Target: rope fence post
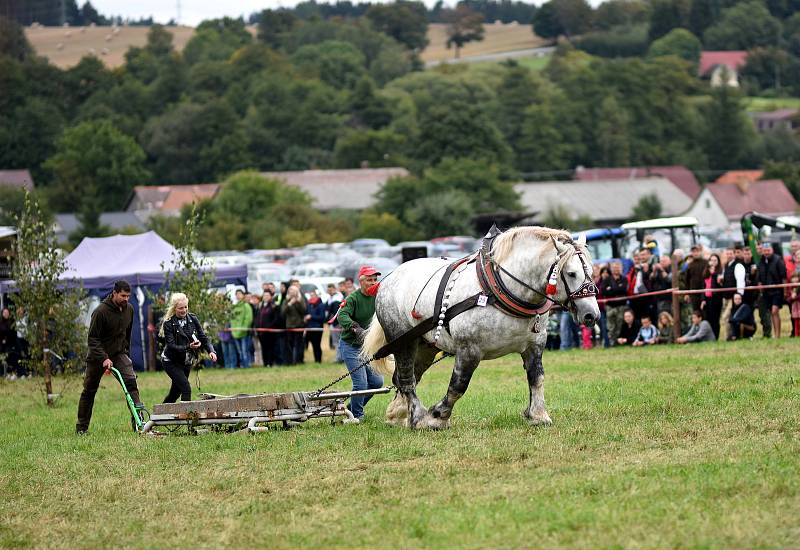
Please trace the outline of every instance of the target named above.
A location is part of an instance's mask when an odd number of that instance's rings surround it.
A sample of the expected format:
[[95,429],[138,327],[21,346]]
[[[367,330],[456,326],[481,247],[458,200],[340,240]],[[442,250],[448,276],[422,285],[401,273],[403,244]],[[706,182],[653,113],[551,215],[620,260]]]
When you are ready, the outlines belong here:
[[672,342],[675,343],[677,339],[681,334],[681,306],[680,302],[681,296],[676,292],[679,288],[679,266],[677,256],[673,253],[671,257],[671,267],[672,303],[673,329],[672,338]]

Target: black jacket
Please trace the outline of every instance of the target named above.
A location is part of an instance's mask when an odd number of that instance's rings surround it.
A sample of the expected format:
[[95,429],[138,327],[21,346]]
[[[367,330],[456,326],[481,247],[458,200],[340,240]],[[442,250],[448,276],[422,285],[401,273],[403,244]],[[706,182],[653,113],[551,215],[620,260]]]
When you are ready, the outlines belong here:
[[[758,282],[762,285],[767,285],[782,284],[786,282],[786,268],[782,258],[777,254],[773,253],[769,260],[763,254],[758,264]],[[782,289],[774,289],[778,292],[782,292]]]
[[[601,285],[601,292],[604,298],[608,298],[626,296],[628,287],[628,280],[622,275],[617,281],[612,275],[602,280]],[[611,302],[606,306],[620,306],[626,303],[623,301],[617,301]]]
[[[203,349],[212,354],[215,350],[204,332],[198,318],[190,312],[187,316],[187,322],[182,330],[176,316],[174,316],[166,320],[163,325],[164,333],[164,348],[163,353],[168,360],[178,365],[185,365],[187,352],[193,355]],[[200,348],[196,350],[192,350],[188,345],[193,341],[192,334],[194,334],[201,344]]]
[[129,302],[123,310],[116,306],[109,295],[92,313],[88,336],[88,353],[87,360],[95,362],[102,362],[119,354],[128,354],[130,348],[131,332],[134,313],[133,307]]

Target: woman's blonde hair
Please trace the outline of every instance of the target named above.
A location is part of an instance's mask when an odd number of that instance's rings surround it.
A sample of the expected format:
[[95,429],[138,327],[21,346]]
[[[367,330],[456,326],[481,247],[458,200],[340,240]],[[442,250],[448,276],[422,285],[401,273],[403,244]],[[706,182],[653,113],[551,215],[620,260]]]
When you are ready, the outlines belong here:
[[672,326],[673,324],[673,319],[672,315],[668,312],[667,311],[663,311],[659,314],[658,318],[658,322],[660,325],[660,323],[663,318],[667,319],[666,327],[667,326]]
[[171,294],[169,302],[168,307],[163,318],[159,332],[159,336],[164,337],[164,326],[167,320],[171,319],[175,314],[175,310],[179,303],[184,301],[188,304],[188,298],[185,293],[176,292]]

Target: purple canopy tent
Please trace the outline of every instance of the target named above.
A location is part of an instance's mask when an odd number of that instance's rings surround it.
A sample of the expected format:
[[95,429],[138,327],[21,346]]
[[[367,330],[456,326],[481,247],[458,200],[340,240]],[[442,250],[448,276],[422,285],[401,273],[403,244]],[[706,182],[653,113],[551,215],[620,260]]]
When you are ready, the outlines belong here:
[[[147,323],[145,306],[150,302],[145,291],[156,292],[164,285],[171,270],[174,247],[152,231],[143,234],[131,235],[118,235],[102,238],[85,238],[65,260],[67,269],[62,279],[79,279],[89,294],[103,298],[111,291],[116,280],[126,279],[132,286],[131,302],[136,312],[132,331],[131,358],[137,370],[144,370],[146,363],[146,346],[145,329]],[[215,277],[214,286],[219,287],[229,284],[247,286],[247,265],[213,267]]]

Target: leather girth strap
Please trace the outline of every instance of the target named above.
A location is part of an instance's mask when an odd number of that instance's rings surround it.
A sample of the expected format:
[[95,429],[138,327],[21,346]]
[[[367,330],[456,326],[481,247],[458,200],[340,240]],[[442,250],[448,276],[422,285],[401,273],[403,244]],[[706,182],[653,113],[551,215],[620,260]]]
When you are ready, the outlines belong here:
[[[438,314],[434,316],[426,319],[396,339],[386,344],[376,352],[373,359],[381,359],[408,345],[428,332],[435,329],[438,324]],[[448,325],[451,320],[462,313],[476,307],[481,296],[484,296],[483,292],[480,292],[448,308],[445,314],[445,325]],[[494,301],[494,296],[488,296],[487,306],[493,305]]]

